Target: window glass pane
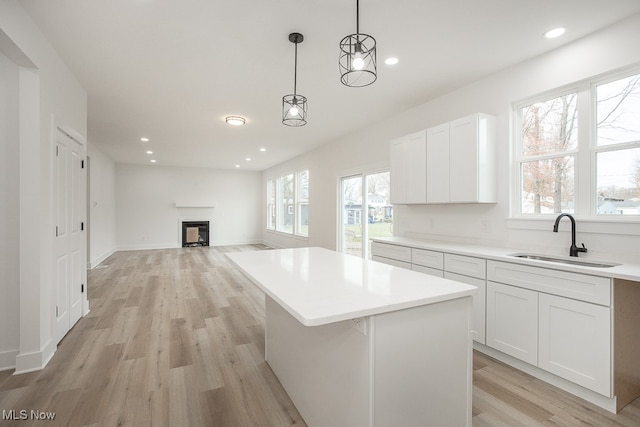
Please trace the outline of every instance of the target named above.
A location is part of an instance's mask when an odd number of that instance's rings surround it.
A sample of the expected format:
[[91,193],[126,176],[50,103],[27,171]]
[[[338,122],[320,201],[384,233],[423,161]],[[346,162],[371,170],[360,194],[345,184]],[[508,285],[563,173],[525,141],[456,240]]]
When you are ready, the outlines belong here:
[[577,145],[577,93],[573,93],[541,102],[535,103],[522,109],[522,155],[531,156],[562,152],[575,149]]
[[640,148],[614,151],[598,153],[596,158],[597,176],[597,214],[606,214],[640,215]]
[[289,174],[278,179],[278,196],[277,219],[277,230],[288,233],[293,233],[294,203],[293,197],[294,197],[294,174]]
[[303,236],[308,236],[308,214],[309,192],[308,170],[305,170],[298,173],[297,198],[297,229],[296,233]]
[[640,141],[640,74],[598,86],[596,94],[597,145],[602,146],[625,142]]
[[275,180],[268,180],[267,183],[267,229],[275,230],[276,224],[276,213],[275,184]]
[[371,254],[371,238],[384,237],[389,237],[393,235],[392,214],[393,216],[392,206],[389,201],[390,191],[390,172],[386,172],[366,175],[367,197],[367,231],[366,235],[367,241],[367,249],[365,257],[370,258]]
[[549,159],[522,163],[521,213],[574,213],[574,156],[567,156]]
[[362,176],[342,178],[342,205],[343,209],[342,216],[342,240],[341,244],[342,252],[361,257],[363,256],[362,235],[363,237],[362,210]]

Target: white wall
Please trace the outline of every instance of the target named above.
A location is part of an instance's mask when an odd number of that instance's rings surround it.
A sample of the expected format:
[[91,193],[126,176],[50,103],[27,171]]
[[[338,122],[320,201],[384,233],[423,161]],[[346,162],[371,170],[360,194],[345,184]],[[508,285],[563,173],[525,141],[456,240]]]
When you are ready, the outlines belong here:
[[[52,181],[51,176],[53,161],[52,125],[54,118],[57,124],[85,136],[87,119],[86,93],[17,0],[3,0],[0,4],[0,50],[19,65],[18,94],[19,99],[18,120],[19,158],[9,159],[19,163],[19,214],[20,218],[19,237],[19,266],[10,267],[11,274],[19,273],[19,300],[6,302],[20,307],[19,334],[19,353],[15,359],[16,371],[34,370],[45,365],[55,350],[56,344],[52,342],[52,323],[55,304],[53,292],[52,269],[53,259]],[[0,331],[15,327],[2,323]],[[15,295],[14,289],[7,294]]]
[[[210,220],[210,246],[218,245],[256,243],[260,241],[261,180],[259,172],[190,168],[117,164],[116,169],[116,204],[117,246],[119,250],[134,249],[181,247],[181,230],[179,226],[181,220]],[[175,202],[205,203],[212,202],[214,208],[176,208]]]
[[89,226],[88,233],[88,255],[89,267],[93,268],[117,250],[116,241],[116,167],[115,162],[90,143],[88,153],[89,159],[89,169],[88,222]]
[[[346,171],[366,169],[371,165],[382,164],[388,166],[388,141],[396,137],[423,129],[476,112],[496,114],[499,150],[498,173],[499,186],[498,203],[491,205],[447,205],[395,206],[395,234],[400,235],[501,246],[520,249],[552,251],[562,253],[568,251],[569,242],[567,233],[551,233],[552,224],[524,224],[509,220],[510,121],[511,107],[513,102],[590,77],[640,62],[640,49],[636,46],[640,36],[640,15],[636,15],[613,26],[554,51],[482,79],[470,85],[383,121],[264,172],[263,182],[283,171],[308,167],[310,171],[310,235],[308,241],[303,242],[274,233],[265,231],[265,220],[262,221],[264,241],[279,247],[309,245],[336,249],[337,221],[337,178]],[[578,228],[578,242],[585,242],[589,250],[588,257],[636,262],[640,257],[640,247],[637,236],[605,233],[581,233]],[[489,221],[489,231],[482,231],[481,221]],[[263,219],[267,215],[263,206]]]
[[19,175],[17,158],[19,150],[18,139],[17,113],[18,109],[18,82],[19,72],[18,67],[15,63],[0,52],[0,202],[0,279],[0,346],[0,370],[14,365],[19,346],[19,251],[15,250],[19,242]]

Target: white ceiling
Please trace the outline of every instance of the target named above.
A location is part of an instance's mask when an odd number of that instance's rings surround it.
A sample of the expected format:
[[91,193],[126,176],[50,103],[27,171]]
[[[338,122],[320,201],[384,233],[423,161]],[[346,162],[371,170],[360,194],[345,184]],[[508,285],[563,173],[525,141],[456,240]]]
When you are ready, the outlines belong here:
[[[233,169],[237,163],[242,169],[263,170],[396,113],[423,103],[481,77],[563,45],[640,11],[640,0],[364,0],[360,1],[360,30],[377,38],[378,79],[372,86],[351,89],[340,84],[338,72],[338,41],[355,31],[355,0],[21,0],[23,5],[88,92],[88,139],[117,162],[146,164],[153,157],[162,165]],[[306,39],[298,48],[298,92],[309,99],[308,125],[292,129],[281,124],[281,98],[293,91],[294,45],[287,40],[289,32],[301,32]],[[567,33],[558,40],[543,39],[542,32],[559,25],[567,27]],[[231,127],[223,122],[226,115],[242,115],[248,119],[244,127]],[[401,62],[391,68],[382,62],[387,56],[397,56]],[[139,141],[143,135],[151,139],[147,144]],[[144,152],[148,149],[155,151],[152,157]]]

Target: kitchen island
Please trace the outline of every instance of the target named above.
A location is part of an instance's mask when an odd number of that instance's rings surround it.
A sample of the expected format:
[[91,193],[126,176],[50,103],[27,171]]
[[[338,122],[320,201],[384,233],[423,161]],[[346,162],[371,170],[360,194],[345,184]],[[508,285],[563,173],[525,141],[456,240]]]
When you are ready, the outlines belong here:
[[228,258],[255,284],[265,293],[265,358],[309,426],[420,426],[471,425],[472,362],[471,317],[471,296],[477,290],[474,286],[431,276],[320,248],[297,248],[226,254]]

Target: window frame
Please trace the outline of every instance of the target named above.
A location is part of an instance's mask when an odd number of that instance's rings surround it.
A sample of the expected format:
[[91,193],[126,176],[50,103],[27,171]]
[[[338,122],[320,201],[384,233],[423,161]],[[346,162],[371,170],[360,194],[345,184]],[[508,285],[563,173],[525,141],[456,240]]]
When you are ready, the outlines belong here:
[[[276,233],[288,236],[306,239],[308,238],[309,225],[306,226],[307,234],[304,233],[299,223],[299,209],[302,204],[309,204],[309,199],[304,203],[299,201],[300,176],[306,172],[307,176],[307,185],[309,188],[309,168],[280,173],[275,176],[266,179],[266,231]],[[283,187],[282,181],[290,176],[292,177],[291,184],[291,203],[285,203],[282,192]],[[290,230],[283,228],[283,216],[290,216],[291,222]],[[269,187],[273,185],[274,203],[270,203]],[[271,228],[271,209],[273,209],[274,217],[274,226]]]
[[[598,214],[597,161],[597,153],[616,151],[640,147],[640,141],[628,142],[597,146],[597,99],[597,86],[640,74],[640,65],[637,65],[607,73],[555,89],[538,94],[511,104],[512,127],[510,148],[511,152],[510,183],[510,216],[508,222],[509,228],[542,229],[538,224],[555,217],[560,213],[522,213],[522,165],[530,161],[574,155],[574,207],[572,215],[589,224],[584,231],[625,234],[620,225],[633,224],[626,232],[635,235],[640,235],[640,214],[617,215],[613,214]],[[573,92],[577,93],[577,146],[575,150],[528,157],[523,156],[523,143],[522,130],[523,122],[522,111],[524,107],[568,94]]]

